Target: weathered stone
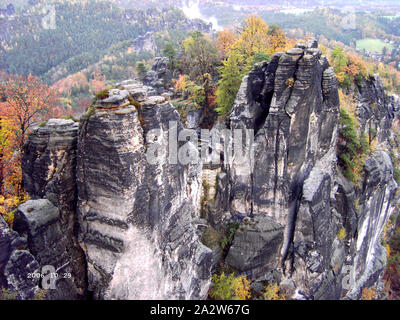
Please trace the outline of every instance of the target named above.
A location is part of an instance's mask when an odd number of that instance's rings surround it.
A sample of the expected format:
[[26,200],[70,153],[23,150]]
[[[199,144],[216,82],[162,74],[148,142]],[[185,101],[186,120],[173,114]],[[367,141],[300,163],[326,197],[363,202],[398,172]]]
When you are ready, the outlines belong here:
[[[183,129],[178,112],[161,96],[143,97],[139,111],[132,106],[127,108],[131,111],[122,113],[120,109],[104,111],[96,110],[88,118],[81,122],[78,149],[78,167],[77,172],[79,196],[78,206],[80,226],[79,239],[85,250],[88,263],[89,289],[96,299],[185,299],[204,298],[207,294],[212,266],[212,251],[201,244],[197,229],[192,222],[199,217],[199,208],[201,189],[201,164],[184,165],[168,163],[167,153],[169,148],[168,133],[170,122],[174,122],[178,125],[177,134]],[[148,159],[146,151],[154,147],[156,142],[159,146],[155,164]]]
[[[294,280],[297,288],[293,298],[320,299],[338,299],[348,291],[342,292],[342,279],[345,273],[344,262],[352,263],[357,274],[348,297],[358,298],[362,287],[373,284],[379,277],[385,263],[379,241],[388,217],[393,212],[394,202],[393,193],[397,187],[393,180],[393,173],[389,156],[381,151],[365,162],[365,179],[361,191],[356,188],[342,176],[337,165],[337,154],[336,149],[339,127],[339,104],[338,87],[334,71],[314,40],[309,40],[284,53],[276,54],[269,64],[256,65],[249,75],[244,78],[229,118],[231,129],[255,129],[254,161],[250,158],[245,162],[236,161],[235,156],[226,169],[229,185],[219,191],[215,210],[224,212],[226,204],[222,197],[227,198],[232,216],[269,217],[284,227],[284,238],[275,268],[282,266],[288,280]],[[359,84],[358,109],[362,132],[369,133],[370,128],[376,129],[378,140],[389,149],[390,130],[397,123],[396,116],[400,107],[397,97],[387,95],[378,76]],[[245,273],[251,274],[257,271],[257,267],[249,266]],[[234,241],[241,233],[239,228]]]
[[7,264],[12,254],[15,250],[22,249],[26,248],[27,244],[26,240],[20,237],[17,233],[10,229],[6,223],[0,215],[0,287],[8,287],[7,279],[4,273]]
[[12,291],[17,292],[19,297],[23,300],[32,299],[34,295],[34,293],[38,290],[39,278],[34,275],[36,274],[40,274],[39,264],[30,252],[25,250],[15,250],[11,255],[4,271],[4,275],[7,277],[8,284]]
[[202,115],[202,110],[190,110],[187,112],[186,121],[186,128],[191,129],[196,129],[200,128],[200,125],[204,118],[203,113]]
[[[168,89],[171,78],[166,59],[159,58],[146,76],[148,87],[131,80],[122,82],[83,116],[79,126],[71,120],[53,119],[32,131],[25,147],[23,159],[24,184],[32,199],[20,207],[15,216],[15,233],[0,218],[0,284],[17,292],[20,299],[30,299],[38,287],[38,282],[27,281],[26,273],[39,271],[46,264],[72,274],[69,281],[58,281],[57,288],[49,293],[49,299],[77,299],[89,294],[95,299],[201,299],[207,296],[211,276],[222,256],[221,248],[208,249],[199,240],[208,225],[199,217],[203,175],[210,184],[216,184],[215,202],[210,192],[207,219],[214,228],[223,233],[232,221],[241,221],[225,262],[255,281],[252,288],[262,294],[261,285],[277,282],[290,297],[296,299],[359,299],[362,288],[372,286],[380,281],[386,262],[386,253],[380,242],[386,224],[394,209],[397,185],[393,178],[393,164],[386,150],[394,151],[392,129],[399,124],[399,98],[386,93],[378,75],[361,81],[354,88],[361,131],[367,134],[376,131],[377,149],[365,162],[363,179],[359,186],[347,180],[337,166],[337,146],[339,127],[339,100],[336,76],[315,40],[311,39],[284,53],[276,53],[270,61],[257,64],[243,80],[227,124],[230,129],[254,129],[254,142],[243,149],[245,156],[222,154],[226,166],[216,168],[196,162],[185,164],[175,162],[169,141],[171,123],[176,125],[176,139],[184,130],[179,114],[168,101],[172,93]],[[218,135],[212,135],[208,145],[219,151],[225,151]],[[353,268],[350,289],[342,286],[348,268]],[[177,146],[193,152],[199,147],[181,140]],[[201,116],[189,117],[188,127],[197,128]],[[214,129],[227,129],[219,121]],[[131,97],[141,104],[133,107]],[[154,158],[147,157],[153,151]]]
[[[24,185],[32,199],[46,199],[52,203],[41,200],[32,202],[22,205],[17,215],[17,222],[19,214],[25,226],[21,229],[27,232],[30,227],[32,252],[41,265],[51,265],[57,268],[69,263],[62,271],[72,274],[71,280],[61,280],[57,290],[53,290],[49,298],[60,299],[74,299],[86,296],[86,264],[83,252],[76,240],[76,204],[77,200],[76,181],[76,152],[78,136],[78,124],[71,120],[55,119],[50,119],[44,126],[35,128],[30,135],[25,146],[22,162]],[[56,239],[53,248],[46,254],[47,241]],[[48,228],[36,233],[35,224]],[[53,219],[48,223],[41,220],[49,218]],[[51,208],[51,204],[57,208],[57,213]],[[32,215],[27,213],[32,209]],[[30,216],[35,217],[29,221]]]
[[234,240],[226,259],[226,263],[238,270],[245,273],[251,278],[255,278],[261,274],[279,267],[279,258],[283,240],[283,227],[268,217],[260,217],[250,218],[246,217],[240,225],[235,234]]
[[143,82],[145,85],[153,87],[155,89],[156,93],[160,95],[165,92],[167,88],[171,85],[172,81],[172,73],[169,68],[169,59],[165,57],[156,57],[151,70],[147,72],[143,80]]

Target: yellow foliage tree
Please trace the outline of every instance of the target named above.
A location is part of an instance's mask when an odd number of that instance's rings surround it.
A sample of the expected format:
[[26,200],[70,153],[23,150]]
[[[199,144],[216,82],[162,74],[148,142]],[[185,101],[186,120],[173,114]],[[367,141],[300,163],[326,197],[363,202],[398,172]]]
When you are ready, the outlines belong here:
[[264,295],[263,295],[265,300],[287,300],[286,296],[282,293],[280,292],[281,290],[278,284],[274,283],[275,284],[269,284],[266,288]]
[[224,272],[219,275],[215,274],[212,277],[212,287],[210,291],[210,295],[213,299],[218,300],[245,300],[251,298],[250,289],[250,284],[245,276],[240,276],[236,277],[233,273],[227,276]]
[[278,27],[274,27],[273,29],[269,30],[269,49],[268,54],[272,55],[276,52],[282,51],[286,51],[287,47],[286,48],[287,44],[286,38],[282,29]]
[[[278,51],[285,51],[288,44],[282,29],[275,25],[270,28],[265,21],[256,15],[251,15],[246,20],[243,28],[236,38],[228,32],[221,33],[218,40],[220,51],[222,47],[226,55],[226,58],[219,70],[221,78],[217,92],[218,111],[220,115],[226,115],[231,109],[242,79],[251,69],[255,63],[269,59],[271,55]],[[235,41],[230,45],[227,43],[233,39]]]
[[223,30],[218,33],[217,40],[217,45],[219,52],[219,54],[221,58],[225,58],[227,56],[230,49],[234,43],[235,41],[235,35],[229,30]]
[[269,28],[266,22],[258,16],[254,15],[250,15],[246,20],[245,24],[241,33],[239,37],[232,47],[233,50],[236,50],[243,55],[248,62],[250,62],[253,56],[258,53],[263,53],[267,54],[270,53],[270,48],[269,33],[268,35]]
[[345,228],[341,228],[338,233],[337,236],[339,239],[343,241],[346,237],[346,232]]
[[364,300],[375,300],[377,295],[376,290],[376,288],[372,287],[370,288],[363,288],[362,293],[361,299]]

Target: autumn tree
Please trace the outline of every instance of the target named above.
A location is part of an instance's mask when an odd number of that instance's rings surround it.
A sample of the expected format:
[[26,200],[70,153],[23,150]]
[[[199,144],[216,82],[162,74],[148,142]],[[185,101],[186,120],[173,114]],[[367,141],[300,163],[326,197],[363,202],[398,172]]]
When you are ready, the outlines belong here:
[[167,42],[169,43],[166,43],[163,49],[163,55],[169,59],[169,67],[171,71],[174,71],[176,67],[176,51],[174,47],[172,42]]
[[242,30],[231,45],[227,46],[227,57],[223,63],[223,66],[219,68],[220,77],[219,86],[217,92],[218,114],[224,115],[230,112],[234,101],[240,86],[241,80],[251,69],[255,63],[270,60],[271,55],[278,51],[284,50],[286,46],[286,39],[281,29],[277,26],[269,27],[265,21],[256,15],[252,15],[247,18]]
[[183,73],[189,75],[189,79],[200,85],[204,83],[204,81],[209,79],[212,75],[219,61],[217,53],[217,49],[214,42],[207,36],[196,30],[184,43],[183,48],[184,51],[180,63]]
[[182,74],[188,75],[188,80],[193,83],[190,87],[191,91],[192,100],[195,99],[198,106],[203,108],[204,122],[202,126],[208,127],[211,126],[217,116],[215,111],[211,107],[213,101],[215,101],[214,95],[215,93],[214,85],[212,80],[214,75],[216,74],[216,69],[219,62],[217,48],[215,42],[205,35],[198,31],[196,31],[187,39],[183,42],[183,54],[179,62],[181,71]]
[[351,87],[353,83],[361,85],[362,80],[366,79],[373,74],[372,66],[368,64],[359,56],[353,53],[346,53],[340,46],[336,46],[332,51],[330,55],[330,59],[335,71],[337,79],[341,87],[347,89]]
[[0,181],[0,212],[2,216],[6,217],[7,222],[12,223],[12,211],[27,198],[23,189],[21,167],[21,162],[23,147],[27,134],[34,124],[54,116],[60,116],[61,112],[57,104],[58,97],[55,89],[51,89],[46,85],[39,81],[36,77],[30,76],[26,77],[2,74],[0,78]]
[[247,62],[251,62],[252,57],[257,53],[261,52],[265,53],[269,53],[269,36],[268,34],[269,28],[266,22],[258,16],[252,15],[247,18],[244,26],[237,40],[232,48],[233,50],[237,50],[244,57]]
[[344,72],[344,70],[347,66],[348,60],[343,50],[340,46],[336,46],[333,50],[331,54],[332,61],[333,63],[334,69],[337,74],[340,73]]
[[213,299],[218,300],[245,300],[251,298],[250,289],[250,284],[246,277],[247,276],[238,276],[236,277],[233,273],[229,275],[225,275],[225,272],[219,275],[215,274],[212,277],[212,286],[210,291],[210,295]]
[[27,77],[10,75],[3,77],[1,84],[1,93],[4,100],[0,104],[2,118],[12,121],[17,126],[17,131],[18,151],[22,150],[28,130],[39,121],[53,117],[61,116],[61,110],[57,107],[58,95],[56,91],[50,88],[35,77],[31,75]]
[[269,284],[266,288],[264,293],[263,296],[265,300],[287,300],[287,298],[285,294],[280,291],[282,291],[278,284],[274,283],[275,284]]
[[287,42],[285,35],[283,31],[280,27],[276,25],[271,25],[268,31],[269,39],[270,46],[269,44],[269,54],[274,54],[275,52],[284,51],[286,50]]
[[142,61],[138,62],[137,61],[136,68],[137,73],[141,79],[142,78],[146,75],[147,69],[145,65]]
[[0,194],[3,195],[4,193],[4,189],[6,185],[11,179],[6,179],[6,172],[10,173],[14,171],[13,169],[14,165],[12,165],[13,150],[16,148],[15,144],[16,140],[15,135],[16,130],[13,124],[10,120],[0,119]]
[[227,57],[230,50],[235,41],[235,35],[229,30],[225,30],[218,32],[217,40],[217,44],[219,56],[221,59],[225,59]]
[[363,288],[362,293],[361,299],[364,300],[376,300],[377,293],[376,292],[376,288],[374,287],[370,287],[372,288]]

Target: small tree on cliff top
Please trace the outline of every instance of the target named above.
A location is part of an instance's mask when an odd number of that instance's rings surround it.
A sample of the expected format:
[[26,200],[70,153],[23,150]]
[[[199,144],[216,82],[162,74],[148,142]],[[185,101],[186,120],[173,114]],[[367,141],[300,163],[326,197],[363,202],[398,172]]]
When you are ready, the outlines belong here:
[[12,122],[17,127],[16,137],[18,141],[18,148],[21,152],[28,131],[34,124],[38,122],[53,116],[60,116],[61,112],[57,105],[58,99],[58,95],[56,91],[40,81],[39,79],[31,75],[27,77],[11,75],[3,75],[1,83],[1,88],[0,92],[2,101],[0,104],[1,117]]

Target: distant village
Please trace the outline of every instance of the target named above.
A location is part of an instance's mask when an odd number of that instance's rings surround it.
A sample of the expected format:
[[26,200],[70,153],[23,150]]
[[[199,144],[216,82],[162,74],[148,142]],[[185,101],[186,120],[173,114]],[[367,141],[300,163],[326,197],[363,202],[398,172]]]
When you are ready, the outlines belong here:
[[392,47],[392,49],[389,49],[385,46],[382,52],[371,51],[364,49],[357,49],[358,53],[363,55],[364,56],[372,59],[376,61],[381,62],[388,64],[392,62],[396,62],[397,63],[393,66],[396,67],[399,71],[400,69],[400,41],[396,41],[387,39],[384,40],[384,42]]

